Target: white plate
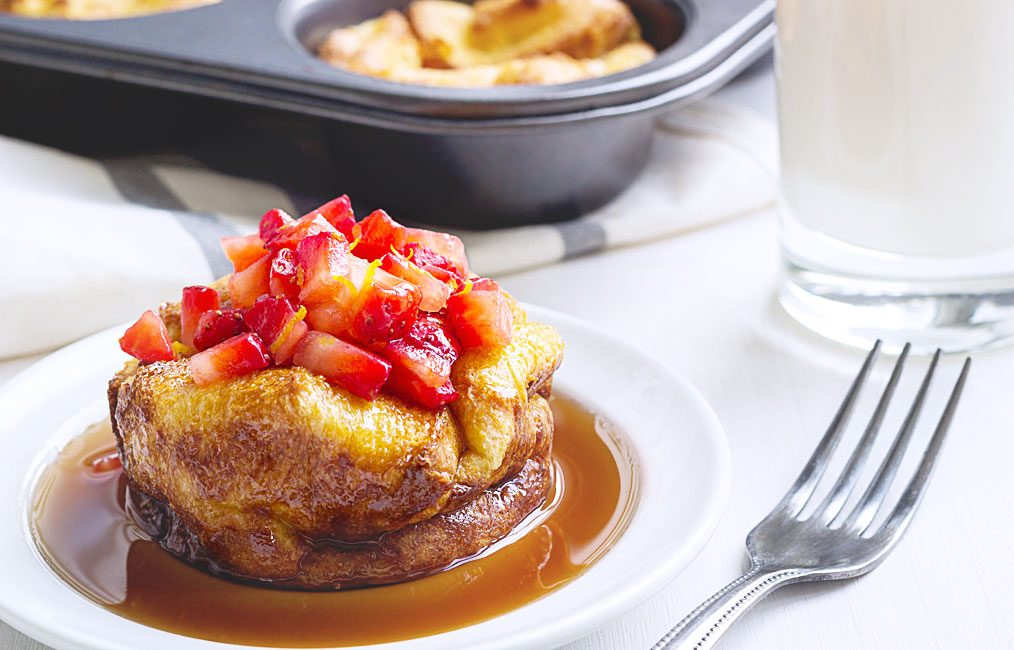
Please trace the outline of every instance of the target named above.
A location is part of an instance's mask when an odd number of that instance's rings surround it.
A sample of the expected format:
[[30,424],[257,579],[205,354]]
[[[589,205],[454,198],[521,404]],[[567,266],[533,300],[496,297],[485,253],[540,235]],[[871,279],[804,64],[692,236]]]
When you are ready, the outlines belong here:
[[[528,307],[531,317],[558,327],[566,343],[566,360],[554,379],[554,387],[589,406],[615,424],[638,466],[639,498],[628,528],[612,549],[575,581],[529,605],[487,621],[447,633],[372,648],[423,650],[549,648],[582,636],[646,599],[676,576],[704,546],[718,522],[730,485],[730,463],[724,434],[714,412],[688,381],[640,352],[572,318],[540,308]],[[87,338],[39,361],[8,384],[0,396],[0,619],[58,650],[190,650],[214,648],[235,650],[237,646],[179,636],[126,620],[91,602],[59,579],[41,559],[29,530],[31,494],[37,476],[69,439],[106,414],[106,382],[124,361],[116,342],[124,327],[117,327]]]

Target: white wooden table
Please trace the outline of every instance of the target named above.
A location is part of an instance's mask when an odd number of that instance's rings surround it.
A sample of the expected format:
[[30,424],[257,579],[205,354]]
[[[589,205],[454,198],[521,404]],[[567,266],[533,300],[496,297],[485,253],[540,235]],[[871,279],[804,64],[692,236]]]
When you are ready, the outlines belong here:
[[[743,567],[745,533],[784,492],[821,434],[861,360],[863,353],[827,343],[790,322],[774,301],[779,272],[776,216],[771,211],[686,236],[577,260],[504,278],[506,288],[527,300],[578,316],[630,341],[688,376],[710,401],[727,430],[734,466],[732,497],[715,537],[691,567],[667,588],[617,621],[604,621],[600,631],[565,647],[569,650],[646,648],[699,602],[739,574]],[[977,355],[966,394],[929,493],[906,539],[882,567],[867,577],[846,584],[794,586],[774,594],[732,629],[721,647],[779,649],[1014,648],[1014,483],[1010,467],[1014,456],[1014,349]],[[769,67],[723,91],[726,96],[774,116],[773,82]],[[0,623],[0,650],[39,650],[44,647]],[[32,360],[0,363],[1,383]],[[945,362],[942,377],[953,378],[959,360]],[[915,377],[910,374],[898,397],[912,395]]]

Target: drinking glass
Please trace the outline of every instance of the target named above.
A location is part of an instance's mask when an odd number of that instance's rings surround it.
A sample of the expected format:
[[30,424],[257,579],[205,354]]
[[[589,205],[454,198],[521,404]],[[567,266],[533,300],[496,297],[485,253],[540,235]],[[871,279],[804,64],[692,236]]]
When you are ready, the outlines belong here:
[[1009,342],[1014,336],[1014,0],[777,0],[778,41],[776,50],[781,154],[781,238],[786,273],[779,298],[789,314],[814,331],[846,343],[864,346],[877,337],[896,345],[909,339],[920,349],[970,350]]

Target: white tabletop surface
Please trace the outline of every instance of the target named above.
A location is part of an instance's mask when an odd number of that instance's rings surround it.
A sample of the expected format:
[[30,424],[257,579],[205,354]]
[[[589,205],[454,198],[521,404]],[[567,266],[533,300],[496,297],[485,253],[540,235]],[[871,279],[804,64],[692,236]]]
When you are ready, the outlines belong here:
[[[796,326],[780,310],[774,299],[780,273],[776,215],[772,211],[654,244],[605,253],[503,278],[506,288],[527,300],[580,317],[632,342],[691,378],[711,403],[728,432],[734,469],[731,500],[714,538],[689,569],[664,590],[617,621],[602,621],[602,629],[565,647],[569,650],[648,648],[681,617],[743,570],[745,534],[781,496],[811,451],[861,361],[862,353],[828,343]],[[1014,647],[1014,484],[1009,473],[1014,451],[1014,349],[977,355],[966,393],[927,498],[906,539],[881,567],[866,577],[851,582],[788,587],[774,594],[745,617],[724,638],[721,648],[806,649],[989,648]],[[773,79],[769,59],[721,92],[726,97],[775,118]],[[40,650],[43,646],[0,623],[0,650]],[[956,374],[959,359],[947,359],[934,396],[939,403],[946,382]],[[36,359],[0,362],[0,383]],[[916,360],[898,397],[910,396],[923,360]],[[936,414],[930,408],[924,426]]]

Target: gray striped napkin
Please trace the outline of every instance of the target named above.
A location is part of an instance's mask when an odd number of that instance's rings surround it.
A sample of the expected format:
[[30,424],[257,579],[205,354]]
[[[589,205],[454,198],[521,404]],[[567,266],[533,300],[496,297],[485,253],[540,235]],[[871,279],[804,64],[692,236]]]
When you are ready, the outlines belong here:
[[[183,285],[208,281],[232,270],[217,244],[222,236],[255,231],[259,215],[272,206],[298,215],[343,192],[319,169],[304,162],[314,156],[313,145],[295,141],[292,152],[257,152],[246,141],[216,142],[171,154],[94,159],[9,139],[0,138],[0,194],[3,198],[2,242],[6,253],[0,257],[0,358],[46,350],[132,317],[159,301],[175,298]],[[748,111],[708,100],[660,118],[650,163],[641,178],[614,202],[576,221],[485,232],[457,231],[465,242],[473,269],[485,275],[498,275],[608,249],[671,236],[768,207],[773,203],[776,152],[775,129],[770,122]],[[315,184],[305,182],[316,171],[321,176]]]

